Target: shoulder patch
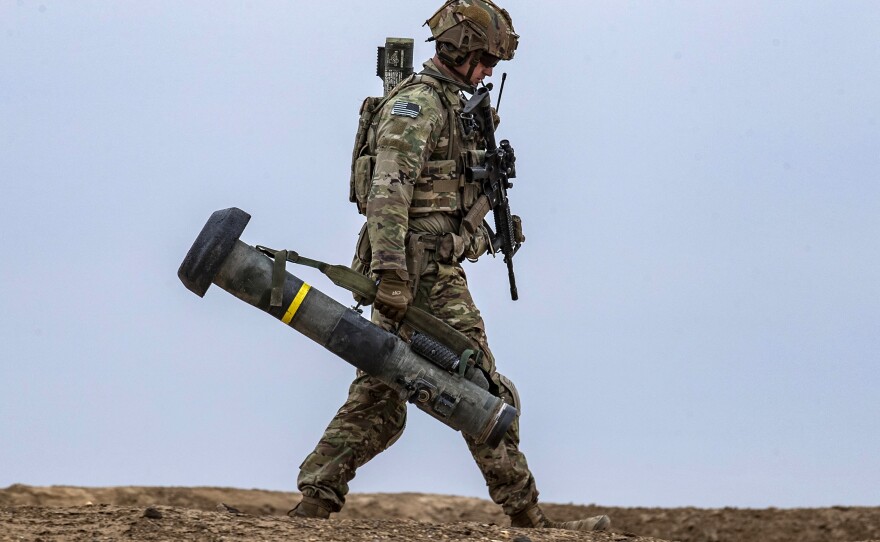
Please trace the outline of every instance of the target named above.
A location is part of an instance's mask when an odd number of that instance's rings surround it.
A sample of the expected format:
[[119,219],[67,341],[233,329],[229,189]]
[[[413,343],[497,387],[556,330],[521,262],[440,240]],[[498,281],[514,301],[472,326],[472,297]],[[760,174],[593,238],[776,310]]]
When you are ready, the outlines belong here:
[[397,100],[394,104],[391,113],[392,115],[405,116],[415,118],[419,115],[421,108],[418,104],[401,100]]

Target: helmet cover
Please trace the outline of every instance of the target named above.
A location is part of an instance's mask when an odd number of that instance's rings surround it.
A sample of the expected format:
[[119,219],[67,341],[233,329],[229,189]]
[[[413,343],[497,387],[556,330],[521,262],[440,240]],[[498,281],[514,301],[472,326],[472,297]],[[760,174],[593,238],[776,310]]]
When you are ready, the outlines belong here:
[[425,23],[431,30],[433,38],[438,42],[438,52],[446,52],[455,65],[460,65],[472,51],[483,51],[501,60],[511,60],[518,45],[518,36],[514,31],[511,18],[507,11],[497,6],[490,0],[449,0],[430,18]]

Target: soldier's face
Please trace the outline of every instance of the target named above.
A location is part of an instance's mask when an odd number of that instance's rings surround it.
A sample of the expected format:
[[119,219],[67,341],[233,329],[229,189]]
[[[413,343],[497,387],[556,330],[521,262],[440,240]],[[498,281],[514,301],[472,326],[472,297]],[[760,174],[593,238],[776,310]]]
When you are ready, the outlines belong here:
[[[475,86],[479,84],[484,78],[492,76],[493,68],[499,62],[497,58],[486,55],[482,55],[470,78],[470,83]],[[470,58],[466,62],[456,68],[456,71],[464,78],[466,78],[470,69]],[[480,52],[475,52],[471,55],[480,55]]]

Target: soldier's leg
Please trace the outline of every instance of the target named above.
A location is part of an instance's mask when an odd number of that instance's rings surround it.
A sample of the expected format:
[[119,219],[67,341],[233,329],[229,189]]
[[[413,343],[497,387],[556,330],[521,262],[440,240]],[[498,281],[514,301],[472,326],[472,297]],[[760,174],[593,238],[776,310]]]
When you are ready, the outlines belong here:
[[[611,519],[603,515],[574,521],[560,522],[551,521],[544,514],[537,502],[538,494],[534,478],[529,469],[524,455],[519,449],[519,425],[517,419],[510,427],[500,445],[495,448],[476,444],[472,438],[464,436],[469,448],[486,481],[491,497],[511,519],[511,525],[515,527],[555,528],[584,531],[607,530]],[[485,353],[483,367],[490,381],[490,391],[521,411],[521,405],[516,389],[510,380],[495,371],[495,362],[488,345],[483,321],[468,290],[464,273],[460,268],[441,265],[435,282],[430,281],[430,308],[433,313],[470,337]]]
[[[482,367],[490,381],[491,392],[519,409],[519,400],[515,389],[509,380],[495,372],[494,360],[487,341],[484,323],[468,289],[464,271],[460,266],[439,264],[435,277],[423,277],[423,283],[419,288],[423,296],[429,290],[428,300],[430,311],[435,315],[466,335],[484,352]],[[537,501],[538,493],[533,476],[528,467],[525,456],[519,449],[519,427],[517,419],[511,426],[500,445],[495,448],[484,445],[477,445],[472,438],[464,436],[469,448],[486,481],[490,496],[509,515],[516,514]]]
[[348,482],[354,478],[356,470],[396,441],[404,429],[406,417],[406,405],[394,390],[376,379],[360,372],[350,387],[348,398],[329,424],[315,449],[300,466],[300,472],[297,485],[303,495],[304,501],[290,513],[294,515],[327,516],[331,512],[338,512],[344,504],[346,495],[349,491]]
[[[518,418],[511,424],[500,445],[494,448],[486,444],[476,444],[473,438],[464,435],[468,447],[485,480],[492,500],[501,506],[506,515],[512,516],[534,505],[538,498],[538,492],[533,475],[530,471],[525,457],[519,448],[520,438]],[[493,391],[506,402],[513,405],[521,412],[521,407],[517,393],[511,382],[500,374],[494,373],[491,379]]]
[[[611,520],[605,515],[596,516],[580,520],[561,522],[552,521],[545,516],[537,501],[538,495],[534,480],[527,466],[524,455],[519,451],[519,428],[517,419],[511,426],[501,444],[494,449],[486,445],[477,445],[471,438],[464,436],[473,456],[484,476],[492,499],[500,505],[514,527],[553,528],[584,531],[608,530]],[[500,396],[521,411],[521,404],[516,389],[510,380],[496,372],[491,381],[498,387]]]

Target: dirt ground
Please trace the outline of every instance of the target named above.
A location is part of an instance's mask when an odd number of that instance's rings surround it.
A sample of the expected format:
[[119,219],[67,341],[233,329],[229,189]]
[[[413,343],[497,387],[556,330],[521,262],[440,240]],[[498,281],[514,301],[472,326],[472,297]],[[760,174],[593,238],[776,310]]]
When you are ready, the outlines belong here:
[[351,494],[343,512],[326,521],[288,519],[284,514],[299,498],[295,493],[219,488],[132,487],[88,488],[62,486],[42,487],[14,485],[0,491],[0,542],[24,541],[45,542],[132,540],[137,541],[177,540],[222,541],[282,541],[364,542],[413,540],[543,542],[547,541],[634,542],[821,542],[845,542],[880,541],[880,507],[839,507],[816,509],[765,509],[631,508],[546,504],[545,510],[552,519],[569,520],[604,513],[612,517],[611,533],[580,533],[557,530],[513,529],[494,503],[476,498],[409,493],[399,494]]

